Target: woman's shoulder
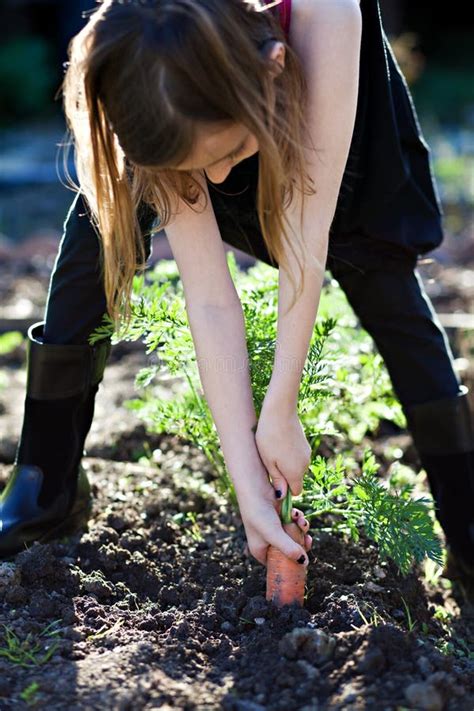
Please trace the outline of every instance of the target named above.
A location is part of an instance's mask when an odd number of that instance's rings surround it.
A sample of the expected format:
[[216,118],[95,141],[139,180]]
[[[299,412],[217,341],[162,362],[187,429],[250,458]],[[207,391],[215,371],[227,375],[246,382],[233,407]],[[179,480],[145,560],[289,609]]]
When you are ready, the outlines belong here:
[[343,6],[360,6],[361,0],[291,0],[291,3],[287,3],[291,9],[291,18],[306,20],[316,17],[324,10],[325,6],[334,6],[335,4]]
[[[328,28],[337,27],[343,18],[360,18],[361,14],[360,4],[362,0],[291,0],[291,16],[288,23],[289,27],[289,36],[288,40],[291,47],[301,59],[308,53],[308,40],[319,30],[323,27]],[[313,67],[307,67],[311,72]]]

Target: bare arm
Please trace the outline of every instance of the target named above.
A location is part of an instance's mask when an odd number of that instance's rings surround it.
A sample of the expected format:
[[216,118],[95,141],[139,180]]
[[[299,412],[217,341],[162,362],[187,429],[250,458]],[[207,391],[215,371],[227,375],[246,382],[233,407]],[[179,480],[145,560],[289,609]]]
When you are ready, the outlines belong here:
[[[308,75],[309,100],[308,104],[309,128],[316,151],[306,150],[309,172],[316,187],[316,194],[305,198],[303,220],[300,226],[301,199],[299,194],[287,213],[291,230],[301,234],[314,263],[306,262],[303,293],[288,315],[283,315],[290,303],[291,284],[283,269],[279,273],[279,317],[276,360],[269,392],[291,407],[295,406],[302,372],[317,312],[326,259],[329,230],[332,221],[353,131],[357,101],[359,60],[361,29],[361,17],[357,0],[313,0],[311,10],[293,17],[292,31],[298,39],[295,48]],[[295,276],[298,274],[294,260],[289,254]]]
[[244,321],[242,307],[227,265],[225,250],[209,197],[205,180],[198,177],[208,197],[208,207],[203,211],[196,212],[182,202],[180,213],[166,229],[167,234],[182,280],[187,311],[203,389],[214,419],[227,465],[234,472],[251,472],[258,460],[252,428],[256,421],[249,374]]
[[[242,307],[228,268],[223,244],[209,197],[207,208],[197,213],[183,203],[178,214],[166,230],[183,284],[187,312],[196,353],[202,386],[216,426],[227,467],[235,486],[250,551],[261,563],[265,563],[268,544],[275,545],[286,555],[296,560],[302,556],[307,560],[302,547],[294,542],[282,529],[276,509],[274,493],[268,479],[268,475],[259,455],[252,429],[256,422],[251,387]],[[201,182],[207,195],[207,185],[202,177]]]
[[[308,170],[316,188],[316,195],[305,197],[303,217],[300,224],[301,198],[298,194],[287,212],[291,232],[302,235],[308,254],[304,267],[304,289],[292,309],[286,313],[291,301],[292,285],[286,273],[280,268],[277,343],[272,377],[263,406],[256,440],[262,459],[275,482],[285,490],[284,478],[291,486],[293,493],[301,492],[301,477],[309,461],[310,451],[296,417],[296,406],[301,377],[317,313],[324,274],[330,226],[334,216],[339,191],[351,141],[357,105],[361,23],[360,9],[357,0],[302,0],[292,19],[291,42],[306,72],[308,88],[308,124],[314,149],[306,149]],[[295,278],[299,273],[293,255],[289,253],[288,257]],[[269,443],[275,440],[280,442],[280,453]],[[278,436],[279,427],[284,437]]]

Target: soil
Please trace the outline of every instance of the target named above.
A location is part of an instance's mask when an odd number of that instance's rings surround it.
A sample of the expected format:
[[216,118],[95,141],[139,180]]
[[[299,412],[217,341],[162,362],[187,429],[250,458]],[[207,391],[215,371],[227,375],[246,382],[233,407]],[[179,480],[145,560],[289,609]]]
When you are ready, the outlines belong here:
[[[94,507],[87,531],[46,545],[35,544],[0,567],[0,709],[92,710],[187,709],[236,711],[415,710],[473,711],[474,705],[474,615],[443,576],[429,579],[420,568],[402,578],[392,563],[380,561],[374,546],[363,538],[357,545],[314,528],[305,608],[276,609],[265,600],[265,569],[246,555],[244,530],[237,512],[215,491],[213,470],[203,455],[187,442],[168,435],[149,435],[122,403],[133,395],[133,376],[147,360],[141,347],[115,346],[98,401],[84,465],[93,486]],[[24,350],[23,346],[0,360],[0,374],[9,385],[0,390],[0,483],[7,481],[20,428],[24,383]],[[39,306],[46,282],[44,276],[30,273],[31,301]],[[173,380],[164,378],[161,384],[165,397]],[[410,441],[402,438],[409,458]]]

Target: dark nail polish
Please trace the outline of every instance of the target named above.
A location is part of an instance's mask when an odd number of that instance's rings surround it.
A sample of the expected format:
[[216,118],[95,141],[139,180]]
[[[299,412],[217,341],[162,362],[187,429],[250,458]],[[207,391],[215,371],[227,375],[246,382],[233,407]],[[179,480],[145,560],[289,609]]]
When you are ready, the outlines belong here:
[[276,490],[275,493],[276,498],[280,499],[282,496],[282,491],[280,490]]
[[304,564],[306,559],[304,555],[301,555],[300,558],[297,559],[297,562],[300,564]]

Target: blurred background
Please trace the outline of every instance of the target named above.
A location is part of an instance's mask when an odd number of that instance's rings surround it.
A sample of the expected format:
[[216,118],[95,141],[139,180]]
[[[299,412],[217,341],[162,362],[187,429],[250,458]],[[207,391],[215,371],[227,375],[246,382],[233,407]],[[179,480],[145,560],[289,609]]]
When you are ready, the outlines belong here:
[[[74,195],[58,180],[58,153],[65,131],[59,90],[66,60],[68,41],[85,24],[84,14],[95,7],[93,0],[0,0],[0,268],[8,273],[9,279],[1,279],[1,317],[30,319],[41,306],[44,290],[19,296],[11,279],[32,273],[42,280],[47,279],[53,263],[67,210]],[[435,255],[428,278],[433,280],[432,291],[439,291],[436,264],[452,267],[463,266],[463,274],[456,272],[453,280],[464,279],[463,300],[459,307],[465,313],[474,305],[474,282],[469,267],[474,261],[473,225],[474,179],[474,33],[469,5],[398,0],[380,0],[384,25],[412,91],[424,133],[432,149],[433,161],[445,212],[446,240]],[[154,259],[167,255],[166,241],[155,239]]]

